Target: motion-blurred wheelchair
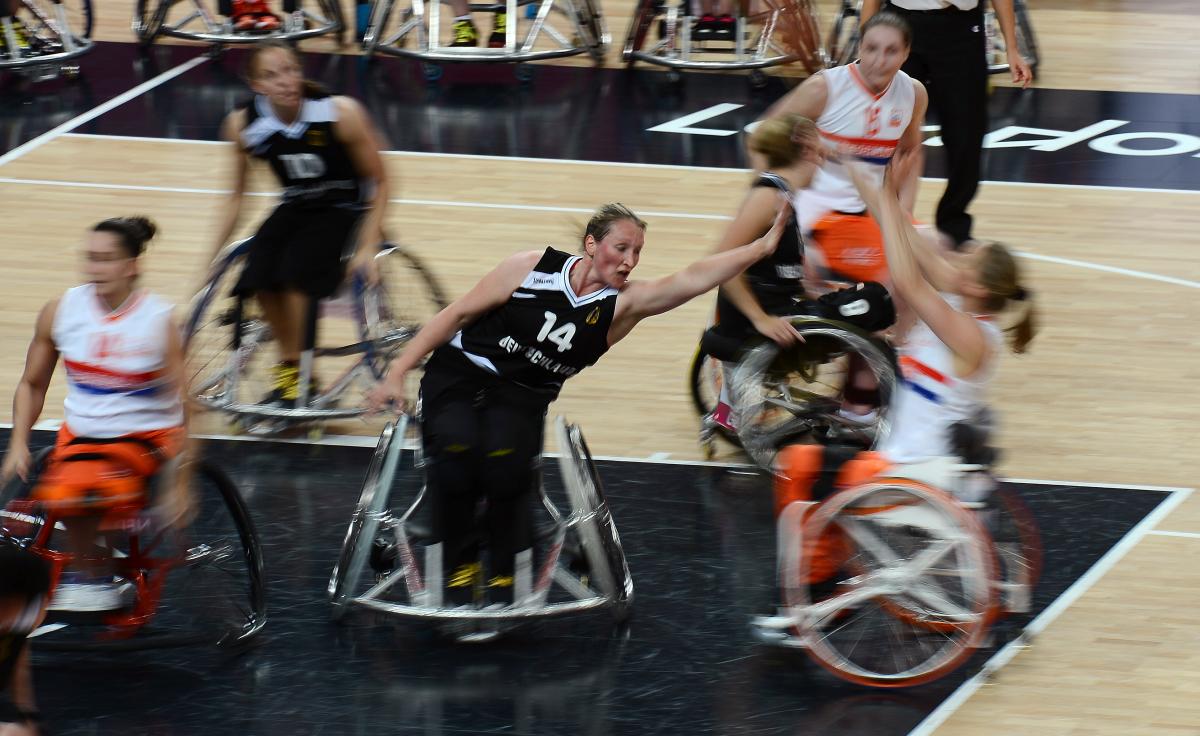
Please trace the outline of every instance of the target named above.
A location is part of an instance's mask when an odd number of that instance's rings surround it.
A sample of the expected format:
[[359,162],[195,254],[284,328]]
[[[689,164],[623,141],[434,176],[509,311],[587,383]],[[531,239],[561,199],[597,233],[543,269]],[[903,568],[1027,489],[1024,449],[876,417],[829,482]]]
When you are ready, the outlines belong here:
[[[701,419],[700,442],[709,458],[715,454],[717,437],[741,447],[755,464],[769,471],[777,449],[804,436],[825,443],[853,441],[869,450],[886,431],[891,398],[895,391],[898,370],[894,350],[878,333],[894,321],[890,301],[882,287],[870,285],[869,305],[859,304],[857,288],[833,292],[813,302],[798,302],[790,321],[804,340],[789,351],[758,337],[749,341],[725,336],[718,327],[705,331],[691,365],[689,389]],[[723,387],[731,400],[733,430],[712,420],[711,415]],[[871,410],[866,415],[847,412],[847,406],[866,402]],[[851,316],[841,317],[843,306]]]
[[92,49],[93,11],[91,0],[17,0],[14,15],[0,19],[0,72],[7,70],[23,75],[35,81],[47,81],[62,74],[72,79],[79,74],[78,58]]
[[[348,274],[343,288],[326,300],[312,301],[307,319],[304,348],[300,362],[299,394],[294,406],[279,406],[263,400],[270,392],[269,368],[276,359],[271,329],[254,299],[233,294],[250,243],[250,238],[230,244],[218,255],[205,286],[193,297],[185,330],[185,346],[190,395],[196,405],[230,415],[239,431],[270,436],[302,425],[319,430],[322,422],[363,416],[367,409],[359,397],[349,398],[356,387],[362,392],[382,378],[391,359],[447,302],[433,274],[409,248],[391,243],[381,244],[375,258],[380,274],[378,283],[370,286],[359,272]],[[318,327],[327,345],[318,345]]]
[[[451,607],[444,599],[445,573],[442,569],[442,543],[430,540],[428,520],[429,490],[421,474],[424,462],[418,442],[411,464],[402,463],[402,445],[411,420],[403,415],[395,425],[389,424],[381,434],[328,587],[335,620],[340,620],[354,607],[430,624],[447,636],[463,642],[487,641],[525,625],[556,616],[606,610],[617,625],[627,621],[633,601],[633,583],[619,535],[606,501],[597,469],[579,428],[559,418],[554,426],[559,448],[560,490],[539,482],[540,504],[544,512],[535,549],[517,554],[512,603],[508,605]],[[560,510],[565,497],[566,514]]]
[[872,687],[906,687],[931,682],[955,670],[978,649],[988,645],[993,625],[1000,616],[1028,614],[1041,568],[1041,543],[1034,517],[1015,490],[998,484],[990,472],[997,453],[986,444],[992,422],[988,415],[955,425],[952,434],[958,456],[893,467],[860,485],[837,490],[823,500],[790,502],[777,516],[777,565],[781,603],[775,615],[758,618],[752,624],[762,641],[802,649],[819,665],[845,680]]
[[301,0],[286,0],[282,3],[283,17],[272,31],[242,31],[235,28],[231,0],[217,0],[215,13],[206,0],[135,0],[131,26],[141,45],[148,46],[161,36],[167,36],[211,43],[216,50],[227,44],[253,44],[267,37],[291,43],[323,35],[335,34],[340,42],[344,39],[346,24],[340,3],[335,0],[314,0],[306,4]]
[[[37,453],[29,481],[15,480],[5,488],[0,516],[0,535],[50,562],[52,573],[51,609],[44,624],[33,633],[41,650],[114,651],[202,644],[239,647],[254,641],[267,622],[261,542],[245,503],[236,485],[217,467],[206,461],[192,461],[189,468],[179,456],[163,466],[153,478],[137,481],[144,502],[97,507],[98,529],[89,557],[110,566],[123,585],[119,604],[102,610],[76,610],[54,604],[53,593],[65,568],[77,562],[66,540],[73,513],[29,498],[39,475],[46,468],[51,447]],[[71,452],[49,462],[90,464],[81,475],[112,478],[137,477],[122,464],[124,456],[107,450],[116,440],[75,438]],[[181,477],[188,479],[192,510],[184,522],[166,520],[158,508],[162,496]]]

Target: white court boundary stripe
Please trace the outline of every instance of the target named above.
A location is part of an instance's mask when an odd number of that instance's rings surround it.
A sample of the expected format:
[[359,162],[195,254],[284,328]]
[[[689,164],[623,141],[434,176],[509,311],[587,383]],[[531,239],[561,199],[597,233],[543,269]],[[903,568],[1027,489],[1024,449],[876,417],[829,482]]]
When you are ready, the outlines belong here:
[[[0,177],[0,184],[30,185],[73,188],[118,190],[210,195],[227,195],[230,191],[204,188],[168,187],[149,185],[134,185],[53,180],[27,179]],[[538,211],[578,214],[592,214],[595,209],[564,207],[545,205],[529,205],[505,203],[490,203],[402,198],[388,199],[391,204],[469,208]],[[650,217],[727,221],[733,218],[725,215],[710,215],[695,213],[684,213],[643,210],[639,214]],[[245,192],[246,197],[277,197],[279,192]]]
[[1157,507],[1132,529],[1082,576],[1027,626],[1019,637],[1005,646],[988,660],[977,674],[962,684],[928,716],[911,731],[907,736],[929,736],[955,712],[999,670],[1017,656],[1030,640],[1045,629],[1064,611],[1084,594],[1110,570],[1159,523],[1192,494],[1190,489],[1178,489],[1162,501]]
[[1200,539],[1200,533],[1188,532],[1182,532],[1166,530],[1153,530],[1148,533],[1149,535],[1181,538]]
[[80,126],[114,109],[156,87],[206,62],[210,58],[204,55],[200,55],[152,78],[92,109],[67,121],[0,156],[0,167],[42,146]]
[[[453,153],[390,150],[381,152],[385,155],[420,158],[446,158],[491,161],[510,161],[553,164],[672,170],[728,173],[743,176],[750,173],[749,169],[644,163],[630,163],[603,161]],[[1013,187],[1033,187],[1063,189],[1092,189],[1122,192],[1146,192],[1157,193],[1200,194],[1200,189],[1178,189],[1101,185],[1003,181],[997,180],[982,180],[980,184]],[[161,143],[176,143],[190,145],[229,145],[224,141],[216,141],[135,136],[70,133],[62,137],[71,137]],[[946,182],[945,178],[921,177],[922,182]]]
[[[194,188],[65,181],[0,177],[0,184],[33,185],[73,188],[102,189],[212,195],[228,194],[228,190]],[[1200,282],[1119,267],[1017,250],[1016,255],[1024,258],[1164,283],[1200,290]],[[586,208],[575,208],[544,205],[532,205],[505,203],[490,203],[396,198],[390,199],[389,203],[410,205],[569,213],[574,214],[590,214],[593,210]],[[693,213],[650,211],[645,210],[640,213],[645,216],[713,221],[731,221],[731,216]],[[278,192],[247,192],[246,196],[261,197],[278,197]]]

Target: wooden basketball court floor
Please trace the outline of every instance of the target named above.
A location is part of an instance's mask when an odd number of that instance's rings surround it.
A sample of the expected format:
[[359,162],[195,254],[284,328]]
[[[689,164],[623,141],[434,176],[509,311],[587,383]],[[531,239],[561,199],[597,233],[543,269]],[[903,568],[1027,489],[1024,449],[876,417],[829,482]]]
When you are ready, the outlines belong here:
[[[1196,159],[1185,159],[1195,172],[1191,191],[985,182],[974,205],[978,234],[1018,246],[1044,322],[1030,355],[1004,358],[994,398],[1003,418],[1004,475],[1017,478],[1180,489],[1117,547],[1087,581],[1091,585],[1044,618],[1041,634],[989,678],[972,680],[921,728],[943,734],[1200,734],[1200,567],[1200,499],[1191,494],[1200,454],[1196,418],[1200,405],[1200,341],[1196,335],[1200,282],[1200,173]],[[573,247],[573,230],[597,204],[620,199],[647,218],[650,227],[639,276],[662,275],[709,251],[748,181],[745,171],[394,152],[385,156],[393,192],[388,226],[428,262],[451,294],[459,294],[502,257],[517,248]],[[105,216],[134,212],[151,214],[164,233],[147,257],[145,284],[182,304],[196,288],[212,245],[227,161],[219,143],[81,136],[68,130],[51,133],[0,157],[0,217],[5,235],[0,303],[0,386],[15,386],[35,315],[42,303],[78,281],[77,245],[86,227]],[[695,341],[712,305],[703,297],[668,315],[648,321],[593,368],[569,383],[555,409],[583,426],[597,455],[700,461],[685,380]],[[1200,95],[1200,52],[1185,38],[1200,22],[1200,10],[1189,0],[1098,1],[1029,0],[1044,55],[1039,87]],[[127,1],[103,5],[98,38],[127,42]],[[933,179],[923,185],[917,214],[929,215],[943,184]],[[244,231],[273,203],[268,195],[247,198]],[[630,12],[627,1],[609,8],[611,28],[620,37]],[[48,396],[45,419],[61,417],[61,376]],[[338,426],[338,432],[370,435],[378,423]],[[271,182],[258,170],[250,190],[271,193]],[[328,42],[318,39],[305,48],[327,51]]]

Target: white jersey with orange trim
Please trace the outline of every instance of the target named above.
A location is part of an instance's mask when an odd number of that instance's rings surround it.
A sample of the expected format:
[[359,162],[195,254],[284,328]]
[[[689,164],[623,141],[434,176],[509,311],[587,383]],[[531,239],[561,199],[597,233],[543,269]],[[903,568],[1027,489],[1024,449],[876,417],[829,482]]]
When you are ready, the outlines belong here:
[[166,372],[169,321],[172,305],[143,290],[135,291],[117,311],[110,311],[90,283],[68,290],[60,300],[53,324],[52,339],[63,360],[67,376],[67,395],[64,403],[66,424],[75,436],[110,438],[143,431],[171,428],[183,424],[183,413],[179,394],[171,385]]
[[[890,411],[891,429],[878,450],[894,463],[910,463],[937,457],[948,457],[953,455],[949,428],[956,422],[973,419],[986,404],[986,396],[1003,343],[1001,332],[990,318],[977,317],[992,352],[981,368],[968,378],[955,377],[954,372],[954,354],[924,322],[918,322],[899,351],[901,373],[898,391]],[[957,296],[942,295],[953,307],[959,308],[961,301]]]
[[[887,88],[879,93],[872,92],[861,76],[857,62],[823,71],[821,76],[826,80],[827,96],[823,112],[815,122],[824,143],[836,149],[844,156],[854,156],[866,162],[881,184],[884,169],[893,156],[900,140],[912,119],[916,97],[913,81],[905,72],[899,70]],[[802,228],[807,234],[823,213],[832,211],[854,213],[866,211],[866,205],[859,196],[843,165],[829,160],[815,175],[810,187],[797,193],[795,207]]]

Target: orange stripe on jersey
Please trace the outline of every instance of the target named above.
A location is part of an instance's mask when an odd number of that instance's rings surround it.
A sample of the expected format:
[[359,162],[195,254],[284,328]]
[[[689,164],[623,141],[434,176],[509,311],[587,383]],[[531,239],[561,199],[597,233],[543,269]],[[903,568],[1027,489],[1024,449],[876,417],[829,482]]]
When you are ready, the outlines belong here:
[[862,76],[858,69],[858,62],[847,65],[851,76],[857,83],[861,89],[869,95],[875,100],[878,100],[886,94],[895,80],[895,76],[883,91],[877,93],[871,89]]
[[859,138],[842,136],[823,129],[819,129],[820,134],[825,137],[837,142],[852,145],[869,146],[881,148],[892,149],[896,148],[900,139],[898,138],[891,139],[885,138]]
[[948,383],[951,379],[939,371],[909,356],[901,356],[900,361],[902,368],[922,374],[931,378],[939,383]]

